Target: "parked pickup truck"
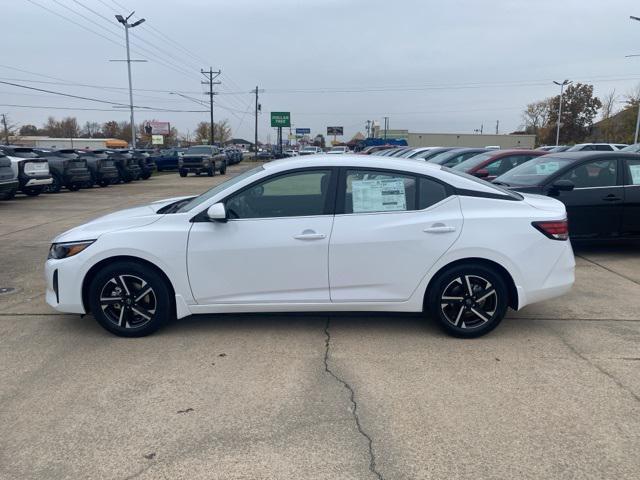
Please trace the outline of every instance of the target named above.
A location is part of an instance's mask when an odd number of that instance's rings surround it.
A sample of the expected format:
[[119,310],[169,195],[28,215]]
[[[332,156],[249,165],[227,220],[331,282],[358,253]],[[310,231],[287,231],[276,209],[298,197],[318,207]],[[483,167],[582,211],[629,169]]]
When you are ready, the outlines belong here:
[[209,176],[213,176],[217,170],[222,175],[226,174],[227,160],[227,156],[214,146],[205,145],[191,146],[179,160],[179,173],[181,177],[185,177],[190,173],[194,173],[198,175],[205,173]]
[[30,196],[35,196],[39,195],[43,192],[45,187],[52,183],[52,178],[50,174],[48,161],[43,158],[39,158],[32,148],[19,146],[8,146],[2,145],[0,149],[11,161],[11,167],[19,182],[19,190],[23,193]]
[[17,175],[11,167],[11,160],[4,153],[0,153],[0,200],[10,199],[13,198],[19,187],[19,183]]
[[109,158],[108,154],[104,152],[99,153],[89,150],[77,150],[76,152],[80,157],[86,161],[92,178],[93,183],[98,185],[101,187],[105,187],[119,182],[119,175],[115,160]]
[[92,179],[86,160],[82,159],[73,149],[54,150],[39,148],[33,148],[34,152],[42,158],[46,158],[48,162],[53,182],[45,189],[50,193],[59,193],[64,186],[71,191],[76,191],[84,187],[91,187],[93,183]]

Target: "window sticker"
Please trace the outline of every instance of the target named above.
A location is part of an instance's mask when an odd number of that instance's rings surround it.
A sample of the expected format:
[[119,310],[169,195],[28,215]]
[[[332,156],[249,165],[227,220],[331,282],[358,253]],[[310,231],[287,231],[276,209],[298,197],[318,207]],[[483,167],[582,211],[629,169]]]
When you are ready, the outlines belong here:
[[353,213],[385,211],[402,211],[407,209],[404,180],[400,179],[380,179],[378,180],[354,180],[352,183],[352,191]]
[[636,185],[640,185],[640,164],[635,164],[637,165],[629,165],[632,180],[632,184]]
[[560,166],[560,162],[547,162],[545,163],[538,164],[534,167],[536,167],[536,175],[546,175],[551,174],[559,170]]

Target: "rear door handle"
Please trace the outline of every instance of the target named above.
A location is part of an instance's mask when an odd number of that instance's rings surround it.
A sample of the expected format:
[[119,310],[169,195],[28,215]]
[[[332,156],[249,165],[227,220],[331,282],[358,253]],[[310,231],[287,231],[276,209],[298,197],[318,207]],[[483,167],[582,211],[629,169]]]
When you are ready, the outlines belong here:
[[435,224],[430,227],[423,229],[423,232],[428,233],[448,233],[453,232],[457,229],[454,227],[441,224]]
[[601,200],[608,201],[620,201],[623,199],[613,194],[610,194],[606,196]]
[[293,238],[299,240],[318,240],[326,238],[326,234],[318,233],[312,230],[305,230],[300,234],[294,235]]

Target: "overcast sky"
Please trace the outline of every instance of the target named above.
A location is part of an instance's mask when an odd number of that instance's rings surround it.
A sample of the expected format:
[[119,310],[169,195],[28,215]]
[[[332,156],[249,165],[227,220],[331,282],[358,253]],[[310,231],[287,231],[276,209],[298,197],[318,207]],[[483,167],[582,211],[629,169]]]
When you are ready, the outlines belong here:
[[[345,139],[364,129],[365,121],[390,116],[390,127],[419,132],[470,132],[484,124],[484,132],[493,132],[499,119],[501,134],[516,130],[522,122],[521,113],[526,103],[559,93],[552,79],[593,83],[598,96],[615,89],[622,96],[640,84],[640,58],[624,58],[630,54],[640,54],[640,22],[629,20],[629,15],[640,15],[640,3],[630,0],[496,0],[485,2],[470,0],[399,0],[391,1],[360,0],[179,0],[11,0],[1,6],[5,46],[0,62],[0,80],[108,101],[128,103],[126,64],[108,61],[125,58],[124,31],[112,15],[136,10],[133,19],[146,18],[146,23],[132,30],[132,58],[150,61],[132,64],[134,91],[134,99],[136,105],[179,110],[201,110],[199,103],[167,93],[174,90],[205,101],[199,68],[222,69],[214,116],[229,119],[234,136],[253,139],[253,96],[247,92],[257,85],[264,90],[260,97],[263,113],[259,119],[260,141],[275,140],[274,130],[269,127],[269,111],[290,111],[295,127],[310,127],[314,133],[326,132],[326,126],[345,126]],[[14,124],[43,124],[48,116],[76,116],[79,121],[128,120],[128,111],[92,101],[66,98],[0,84],[0,112],[7,113]],[[154,118],[169,121],[183,133],[193,130],[198,121],[208,120],[208,113],[136,111],[136,122]],[[61,111],[45,107],[72,107]],[[70,83],[93,85],[84,88]]]

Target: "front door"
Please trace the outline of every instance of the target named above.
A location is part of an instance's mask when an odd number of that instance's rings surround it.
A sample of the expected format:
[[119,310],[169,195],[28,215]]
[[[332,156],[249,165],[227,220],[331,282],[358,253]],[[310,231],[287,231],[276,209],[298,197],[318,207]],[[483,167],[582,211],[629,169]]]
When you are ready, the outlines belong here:
[[626,159],[623,162],[625,172],[624,193],[625,196],[623,209],[622,234],[631,236],[640,237],[640,160]]
[[617,159],[604,158],[604,159],[583,163],[575,167],[555,180],[570,180],[575,186],[574,190],[567,192],[560,192],[557,198],[566,205],[569,225],[570,236],[575,239],[604,237],[615,236],[620,232],[623,208],[624,189],[619,178],[619,163]]
[[459,235],[463,223],[458,197],[449,196],[446,186],[432,179],[383,170],[347,169],[341,177],[338,193],[338,206],[340,214],[335,217],[329,253],[330,288],[332,302],[400,302],[408,299],[432,265],[445,253]]
[[270,177],[233,194],[224,201],[229,218],[228,222],[195,222],[190,232],[187,257],[189,279],[194,297],[199,304],[233,303],[260,303],[329,302],[328,267],[328,248],[332,227],[335,188],[332,169],[307,169]]

